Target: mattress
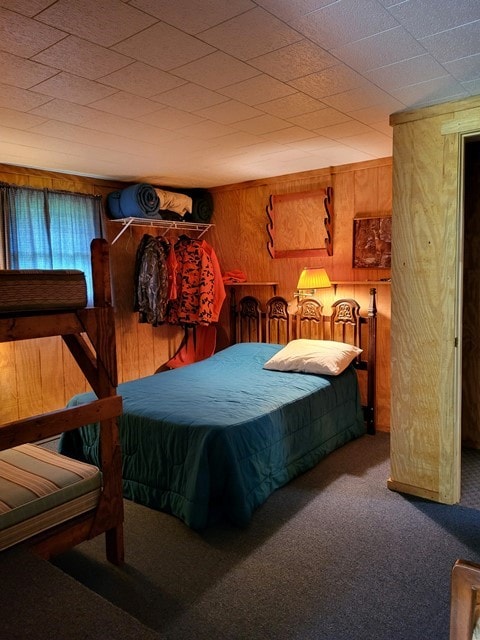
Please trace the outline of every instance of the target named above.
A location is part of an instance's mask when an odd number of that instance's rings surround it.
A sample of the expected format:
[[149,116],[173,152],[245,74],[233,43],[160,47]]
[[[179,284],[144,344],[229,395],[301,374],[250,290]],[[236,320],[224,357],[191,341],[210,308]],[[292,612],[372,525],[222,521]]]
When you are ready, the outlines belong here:
[[97,505],[101,488],[101,473],[96,466],[70,459],[57,453],[32,444],[26,444],[0,452],[0,550],[4,549],[60,523],[92,509]]
[[74,270],[0,270],[0,314],[23,312],[52,311],[63,311],[80,309],[87,305],[87,291],[85,275],[82,271]]
[[[365,432],[356,373],[352,366],[338,376],[325,376],[264,370],[263,365],[282,345],[255,343],[235,344],[201,362],[118,385],[118,393],[122,396],[124,412],[118,421],[122,451],[124,496],[145,505],[174,514],[194,529],[200,529],[224,518],[239,527],[248,524],[255,509],[265,501],[271,493],[314,465],[330,452]],[[60,450],[64,454],[98,464],[98,425],[87,425],[81,429],[62,434]],[[92,400],[91,394],[82,394],[72,399],[70,407]]]

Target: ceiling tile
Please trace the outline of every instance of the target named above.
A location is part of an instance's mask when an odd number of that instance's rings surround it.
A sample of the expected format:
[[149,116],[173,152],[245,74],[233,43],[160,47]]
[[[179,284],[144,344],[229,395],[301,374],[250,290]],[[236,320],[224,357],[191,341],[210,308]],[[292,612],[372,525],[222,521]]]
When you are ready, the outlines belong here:
[[35,62],[4,52],[0,51],[0,57],[1,79],[5,84],[27,89],[58,73],[58,71]]
[[376,155],[355,148],[346,146],[338,143],[334,146],[330,147],[327,149],[312,153],[317,159],[317,166],[330,166],[354,163],[366,161],[373,159]]
[[20,56],[28,58],[65,37],[65,33],[56,29],[8,10],[0,8],[0,40],[2,50]]
[[401,26],[383,32],[343,46],[339,48],[332,49],[332,54],[357,71],[363,72],[420,55],[425,54],[425,48],[414,39]]
[[45,121],[45,118],[28,113],[6,108],[0,108],[0,121],[3,126],[21,129],[28,129],[37,125]]
[[200,38],[212,45],[243,60],[254,58],[302,39],[300,34],[278,19],[262,9],[258,7],[199,34]]
[[386,91],[390,91],[397,88],[446,76],[445,68],[441,65],[430,55],[425,54],[420,56],[378,68],[365,74],[372,82],[381,87]]
[[259,103],[256,107],[266,112],[276,116],[286,118],[318,110],[326,106],[324,103],[300,92],[299,92],[280,98],[266,102]]
[[100,78],[101,83],[144,97],[150,97],[158,93],[160,89],[166,91],[185,84],[185,81],[168,73],[141,62],[135,62],[118,71],[111,73]]
[[0,6],[14,11],[20,14],[31,17],[35,16],[38,13],[51,4],[51,0],[0,0]]
[[195,112],[198,115],[211,120],[225,124],[231,124],[243,120],[263,115],[262,111],[261,111],[243,103],[232,100],[228,100],[228,101],[214,106],[199,110]]
[[478,48],[480,40],[480,20],[475,22],[430,36],[421,39],[421,42],[430,53],[440,62],[448,62],[478,53]]
[[175,68],[173,72],[175,75],[197,83],[207,88],[214,90],[242,81],[260,74],[258,70],[220,51],[216,51],[200,59],[183,66]]
[[73,2],[69,0],[58,0],[35,17],[35,19],[85,39],[107,47],[111,46],[143,30],[157,21],[156,19],[119,0],[77,0]]
[[334,67],[330,67],[322,71],[290,81],[289,84],[311,96],[319,99],[366,84],[365,79],[360,75],[345,65],[341,64]]
[[301,127],[314,130],[323,127],[350,121],[350,117],[342,113],[331,108],[325,108],[318,111],[302,115],[289,118],[290,122],[294,123]]
[[190,136],[204,140],[212,139],[232,133],[236,130],[223,124],[205,120],[197,124],[189,125],[180,129],[179,134],[186,136]]
[[[125,139],[117,134],[112,134],[85,128],[80,126],[52,121],[47,121],[35,127],[34,131],[38,133],[67,141],[92,147],[92,153],[94,153],[94,149],[101,149],[102,160],[114,160],[118,154],[124,151],[125,147]],[[146,153],[151,153],[155,151],[156,147],[143,142],[129,140],[128,147],[128,156],[141,156]]]
[[314,138],[317,134],[297,126],[288,126],[287,128],[270,132],[263,133],[262,136],[267,138],[280,144],[291,144],[303,140]]
[[18,110],[19,111],[29,111],[45,103],[51,101],[49,97],[24,89],[4,84],[0,84],[0,106]]
[[331,0],[290,0],[286,3],[285,0],[256,0],[256,3],[273,14],[284,20],[289,21],[295,18],[302,17],[333,2]]
[[188,125],[198,124],[204,121],[204,119],[191,113],[174,108],[164,107],[155,112],[140,117],[139,121],[147,123],[170,130],[175,130]]
[[162,104],[167,105],[188,111],[194,111],[227,101],[226,97],[198,85],[192,83],[188,83],[169,91],[162,92],[151,97],[156,101]]
[[461,83],[463,88],[472,96],[475,96],[480,94],[480,79],[470,81]]
[[384,117],[383,119],[376,122],[370,124],[371,128],[387,136],[388,137],[393,139],[393,127],[391,127],[388,121],[387,122]]
[[371,128],[364,124],[357,121],[350,120],[350,121],[343,123],[320,128],[315,130],[316,134],[337,140],[343,138],[372,132]]
[[[82,139],[82,129],[78,128],[75,135],[74,130],[68,131],[64,124],[60,126],[56,123],[46,122],[38,126],[39,130],[42,126],[46,131],[55,132],[55,136],[45,135],[41,131],[15,132],[4,127],[1,130],[3,139],[9,141],[15,141],[19,144],[29,145],[33,147],[61,153],[67,149],[69,154],[74,155],[81,155],[85,153],[93,154],[98,147],[87,145]],[[118,157],[117,152],[107,151],[102,161],[111,161]],[[69,141],[68,147],[65,144],[66,137]]]
[[327,105],[339,111],[348,112],[354,109],[358,109],[380,104],[389,104],[391,97],[384,91],[373,84],[369,84],[361,87],[323,98],[323,102]]
[[216,185],[386,156],[392,137],[388,114],[457,98],[480,95],[480,0],[228,0],[0,0],[1,65],[0,118],[12,126],[0,126],[2,159],[15,158],[18,165],[30,162],[59,171],[88,169],[90,175],[105,171],[111,179],[139,180],[149,175],[185,186]]
[[399,3],[395,6],[390,7],[390,12],[414,37],[419,39],[426,36],[449,30],[455,27],[480,20],[480,3],[476,0],[454,0],[453,4],[451,0],[422,0]]
[[296,29],[324,48],[330,50],[392,28],[398,26],[396,19],[375,0],[339,0],[292,22],[292,27]]
[[134,60],[113,51],[74,36],[70,36],[58,43],[46,49],[33,58],[36,61],[64,71],[70,72],[84,78],[95,79],[129,65]]
[[392,155],[392,139],[378,132],[372,131],[371,132],[343,138],[341,142],[356,149],[375,156],[376,157],[387,157]]
[[120,91],[111,95],[91,103],[90,104],[93,108],[108,112],[109,113],[128,118],[135,118],[158,110],[158,104],[155,102],[143,97],[134,95],[130,93]]
[[268,76],[262,74],[250,79],[221,89],[220,93],[250,105],[253,106],[263,102],[283,97],[295,93],[295,89],[286,84]]
[[36,85],[34,91],[46,94],[61,99],[85,105],[117,92],[116,91],[98,83],[63,72]]
[[89,128],[108,133],[117,134],[120,130],[124,137],[146,142],[150,142],[155,144],[173,140],[178,137],[176,133],[147,123],[141,122],[115,115],[95,112],[95,117],[91,118],[88,123]]
[[73,124],[83,124],[94,117],[98,112],[88,107],[58,99],[53,99],[47,98],[48,101],[30,112],[43,117]]
[[348,112],[349,116],[358,121],[371,126],[381,121],[384,121],[388,127],[390,126],[388,116],[392,113],[402,110],[405,105],[391,97],[389,102],[381,106],[377,105],[361,109],[355,109]]
[[153,26],[125,40],[113,48],[119,52],[166,71],[185,64],[214,52],[214,48],[196,38],[189,35],[165,23],[158,23]]
[[167,23],[191,34],[196,34],[246,11],[255,7],[254,3],[249,0],[206,0],[170,0],[131,0],[131,5],[143,10]]
[[221,154],[223,149],[238,149],[239,147],[248,146],[261,142],[261,138],[252,134],[246,133],[248,132],[237,132],[231,133],[225,136],[220,137],[216,139],[217,144],[220,145],[219,153]]
[[462,85],[449,76],[415,84],[392,91],[392,94],[399,100],[405,104],[413,106],[421,106],[425,104],[433,104],[467,96],[468,92],[462,87]]
[[443,65],[447,71],[460,81],[465,82],[480,78],[480,53],[477,54],[446,63]]
[[309,153],[313,153],[334,147],[337,144],[332,139],[324,137],[314,133],[314,137],[307,139],[303,140],[299,140],[291,144],[296,148],[304,151]]
[[316,44],[305,40],[300,41],[277,50],[249,60],[249,64],[280,80],[286,81],[306,75],[323,69],[338,64],[338,60]]
[[266,114],[236,123],[236,126],[239,130],[258,135],[291,127],[289,123],[281,119]]

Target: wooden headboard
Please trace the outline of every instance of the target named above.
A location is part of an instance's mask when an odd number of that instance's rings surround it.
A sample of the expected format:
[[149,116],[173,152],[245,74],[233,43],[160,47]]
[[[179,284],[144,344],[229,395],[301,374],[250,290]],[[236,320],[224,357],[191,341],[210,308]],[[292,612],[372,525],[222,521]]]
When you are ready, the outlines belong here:
[[363,351],[353,363],[356,369],[366,371],[366,401],[363,408],[368,433],[375,434],[375,375],[376,353],[376,288],[371,288],[369,305],[366,316],[360,313],[360,306],[356,300],[347,298],[337,300],[332,304],[329,315],[325,315],[322,303],[314,298],[305,298],[299,302],[296,311],[291,314],[287,300],[280,296],[271,297],[263,307],[261,301],[252,296],[245,296],[239,302],[236,312],[236,342],[263,342],[285,344],[295,338],[322,339],[346,342],[360,347]]

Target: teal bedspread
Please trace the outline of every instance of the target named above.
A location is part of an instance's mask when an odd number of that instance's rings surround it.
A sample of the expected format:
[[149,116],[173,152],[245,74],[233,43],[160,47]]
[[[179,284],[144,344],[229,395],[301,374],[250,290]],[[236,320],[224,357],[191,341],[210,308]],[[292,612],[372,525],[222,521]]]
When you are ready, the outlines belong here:
[[[190,528],[201,529],[222,517],[239,526],[246,526],[255,510],[275,490],[312,467],[327,454],[365,432],[356,374],[353,366],[337,377],[267,371],[262,366],[282,345],[241,342],[200,362],[119,385],[118,392],[123,398],[124,412],[119,421],[123,461],[124,496],[137,502],[179,516]],[[89,425],[62,435],[60,450],[64,454],[98,464],[98,425]],[[82,394],[72,399],[69,406],[81,404],[91,399],[92,394]]]

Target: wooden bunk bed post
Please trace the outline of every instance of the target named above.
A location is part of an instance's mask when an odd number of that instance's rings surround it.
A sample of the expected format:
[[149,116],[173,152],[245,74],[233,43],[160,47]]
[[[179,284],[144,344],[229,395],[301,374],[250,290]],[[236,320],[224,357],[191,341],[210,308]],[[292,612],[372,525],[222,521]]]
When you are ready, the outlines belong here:
[[376,294],[376,288],[370,288],[370,300],[367,314],[368,332],[368,359],[367,370],[368,374],[367,393],[367,413],[366,417],[367,423],[367,432],[371,434],[375,434],[375,412],[376,382],[376,335],[377,317]]
[[[90,328],[89,335],[96,352],[97,368],[97,377],[96,386],[92,385],[99,398],[115,395],[118,382],[117,375],[115,321],[111,295],[111,284],[109,262],[109,248],[105,239],[93,239],[91,248],[92,268],[94,290],[95,332]],[[100,497],[101,508],[97,509],[91,533],[92,537],[105,531],[106,541],[106,554],[109,561],[119,565],[124,560],[122,463],[117,418],[113,417],[100,422],[100,463],[103,474],[103,490]],[[109,522],[116,522],[115,526],[109,527]]]

